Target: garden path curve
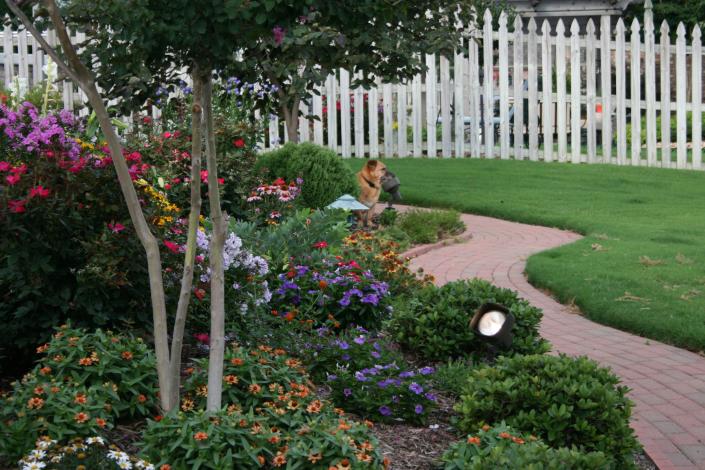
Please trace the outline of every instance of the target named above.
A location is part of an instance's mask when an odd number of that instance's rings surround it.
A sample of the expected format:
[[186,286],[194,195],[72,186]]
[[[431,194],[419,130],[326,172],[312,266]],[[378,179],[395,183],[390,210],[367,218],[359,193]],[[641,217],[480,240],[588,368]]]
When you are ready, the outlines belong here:
[[413,257],[412,268],[422,267],[428,274],[434,275],[438,285],[459,279],[480,277],[498,286],[516,290],[523,297],[544,311],[540,334],[552,343],[554,351],[574,355],[585,355],[613,369],[632,390],[629,395],[636,404],[631,424],[649,456],[661,470],[705,469],[705,358],[691,352],[591,322],[529,284],[523,274],[527,257],[535,253],[579,240],[582,236],[567,231],[506,221],[482,216],[463,214],[462,219],[472,240],[450,245],[421,246],[406,253]]

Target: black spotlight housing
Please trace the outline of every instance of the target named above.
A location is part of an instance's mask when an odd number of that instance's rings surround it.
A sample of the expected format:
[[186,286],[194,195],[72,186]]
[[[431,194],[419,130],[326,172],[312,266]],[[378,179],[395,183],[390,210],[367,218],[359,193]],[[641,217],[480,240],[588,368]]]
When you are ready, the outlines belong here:
[[505,306],[494,303],[485,303],[478,308],[470,322],[470,326],[479,337],[497,346],[505,349],[511,346],[513,339],[513,334],[512,329],[515,323],[515,318]]

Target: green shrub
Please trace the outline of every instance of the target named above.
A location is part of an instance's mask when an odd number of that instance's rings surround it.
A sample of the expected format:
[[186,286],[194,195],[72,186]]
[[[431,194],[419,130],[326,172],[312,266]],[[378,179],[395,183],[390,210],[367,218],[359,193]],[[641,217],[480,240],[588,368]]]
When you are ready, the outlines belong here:
[[602,452],[596,452],[584,453],[574,449],[562,448],[554,449],[532,436],[521,434],[502,423],[494,428],[486,426],[475,435],[469,435],[466,440],[455,443],[443,454],[444,470],[524,469],[567,470],[608,470],[616,468]]
[[395,210],[383,210],[379,217],[379,224],[385,227],[389,227],[394,226],[397,220],[398,216],[398,212]]
[[566,356],[531,355],[509,358],[501,358],[494,367],[485,367],[473,370],[456,409],[462,415],[458,426],[465,431],[471,431],[487,423],[497,423],[502,421],[519,430],[535,434],[552,447],[577,447],[585,451],[600,451],[613,458],[620,468],[630,468],[633,464],[633,453],[640,447],[629,424],[632,402],[625,396],[629,388],[619,385],[619,378],[609,370],[584,357],[572,358]]
[[189,470],[195,468],[222,470],[272,468],[300,468],[325,469],[331,467],[357,469],[366,468],[381,469],[384,464],[376,439],[366,426],[331,413],[298,413],[283,426],[280,422],[271,422],[271,414],[258,415],[223,411],[212,413],[199,411],[195,413],[171,413],[158,422],[150,421],[143,437],[143,453],[159,466],[168,463],[172,470]]
[[465,228],[465,224],[460,220],[460,215],[457,211],[449,210],[434,210],[430,211],[418,210],[412,210],[401,215],[398,221],[398,225],[409,237],[413,244],[417,244],[434,243],[440,239],[463,232]]
[[549,349],[548,342],[540,338],[538,330],[543,312],[517,296],[516,292],[496,287],[483,280],[476,280],[451,282],[441,287],[429,286],[419,291],[409,300],[402,299],[395,307],[395,312],[390,322],[390,330],[393,336],[402,346],[431,360],[445,360],[452,357],[472,356],[484,356],[490,352],[490,346],[484,341],[477,339],[470,328],[469,323],[476,309],[486,302],[493,302],[506,306],[515,317],[514,338],[511,347],[502,353],[508,355],[542,353]]
[[108,446],[103,438],[99,436],[92,436],[84,439],[75,438],[60,444],[57,440],[52,440],[47,437],[37,440],[35,450],[23,458],[19,463],[23,469],[41,468],[47,470],[64,470],[87,469],[118,470],[127,468],[144,469],[155,469],[150,463],[130,455],[114,446]]
[[350,169],[336,153],[329,149],[310,143],[294,144],[288,143],[281,148],[261,156],[258,162],[258,168],[267,168],[272,178],[282,177],[288,181],[292,181],[299,177],[303,179],[301,198],[304,204],[311,208],[322,208],[333,202],[340,196],[347,193],[352,194],[357,194],[357,185],[354,175]]

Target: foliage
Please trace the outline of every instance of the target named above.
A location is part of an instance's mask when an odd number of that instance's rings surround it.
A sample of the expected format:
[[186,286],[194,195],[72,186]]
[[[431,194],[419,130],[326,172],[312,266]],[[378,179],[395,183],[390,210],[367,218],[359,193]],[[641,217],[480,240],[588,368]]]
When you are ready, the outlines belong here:
[[[115,326],[127,321],[149,323],[147,277],[140,254],[142,248],[133,233],[126,209],[120,199],[110,159],[102,149],[80,140],[81,126],[71,112],[63,111],[42,117],[32,104],[23,104],[16,112],[0,105],[0,266],[0,318],[6,326],[7,344],[25,351],[32,345],[47,340],[51,326],[72,319],[77,326]],[[149,169],[138,153],[131,157],[131,173],[136,180]],[[144,197],[145,209],[149,216],[159,217],[161,211],[150,197]]]
[[308,207],[315,208],[323,208],[344,194],[357,194],[357,185],[353,174],[339,156],[332,150],[310,143],[297,144],[289,143],[278,149],[262,155],[258,162],[258,167],[268,169],[271,178],[282,177],[289,181],[301,177],[304,182],[301,193],[302,203]]
[[[273,284],[273,295],[270,304],[273,309],[273,314],[277,314],[287,321],[307,322],[313,327],[322,326],[329,322],[332,326],[343,329],[351,325],[356,325],[374,329],[379,327],[389,310],[389,288],[387,282],[376,280],[372,272],[359,265],[354,259],[346,260],[340,256],[322,258],[320,262],[315,264],[298,264],[300,260],[292,260],[285,273],[281,273]],[[326,247],[319,243],[317,247],[322,250]]]
[[250,251],[258,253],[270,261],[272,272],[279,272],[290,262],[291,258],[305,259],[306,255],[318,259],[326,253],[319,250],[311,250],[314,244],[324,242],[329,248],[334,249],[340,246],[344,237],[348,234],[345,215],[342,211],[334,210],[319,210],[301,209],[284,218],[277,224],[271,224],[265,227],[260,227],[253,223],[235,221],[231,222],[231,227],[242,239],[244,244]]
[[[672,115],[670,118],[670,142],[674,143],[677,142],[678,128],[677,115]],[[693,136],[692,119],[693,115],[692,111],[686,111],[686,141],[691,143]],[[642,143],[647,141],[647,128],[646,115],[641,120],[640,126],[641,134],[640,133]],[[632,134],[632,125],[630,121],[626,128],[626,136],[628,149],[631,144]],[[662,121],[659,117],[656,122],[656,131],[657,139],[661,140],[662,132]],[[705,130],[701,130],[701,139],[705,138]],[[705,122],[705,113],[702,113],[701,122]]]
[[377,447],[377,441],[366,426],[330,413],[299,414],[285,426],[270,420],[271,415],[256,416],[251,412],[243,414],[235,411],[221,411],[213,413],[198,411],[193,413],[173,412],[159,421],[150,421],[143,437],[143,453],[159,464],[169,464],[172,470],[185,470],[193,468],[216,469],[255,469],[263,467],[310,468],[314,469],[341,468],[357,469],[366,468],[387,468],[388,461],[382,457]]
[[467,439],[455,443],[443,454],[444,470],[483,470],[488,468],[564,470],[607,470],[615,468],[607,457],[601,452],[582,453],[576,450],[563,447],[557,449],[548,446],[533,436],[520,433],[502,423],[492,428],[486,424],[476,435],[469,435]]
[[116,445],[107,445],[106,440],[99,436],[92,436],[84,439],[76,438],[69,441],[65,444],[61,444],[57,441],[44,437],[37,440],[35,449],[19,462],[21,470],[31,470],[41,468],[48,470],[60,470],[89,469],[98,468],[108,470],[117,470],[127,468],[132,468],[148,470],[154,470],[154,466],[146,461],[130,455],[122,451]]
[[403,259],[399,254],[400,246],[397,242],[386,239],[383,234],[378,233],[372,234],[361,230],[350,235],[344,239],[343,256],[346,258],[359,260],[360,264],[370,269],[376,278],[388,283],[390,290],[394,295],[409,294],[425,286],[432,285],[433,277],[429,275],[424,275],[422,268],[413,273],[409,268],[409,259]]
[[475,310],[485,303],[490,302],[501,304],[508,308],[515,318],[513,330],[514,338],[512,344],[507,350],[499,353],[508,355],[542,353],[549,349],[548,343],[539,336],[538,328],[543,312],[517,296],[516,292],[496,287],[484,280],[475,279],[471,281],[457,281],[449,283],[439,288],[431,286],[419,291],[414,297],[396,306],[390,325],[390,330],[394,338],[404,347],[410,349],[428,359],[444,360],[448,358],[470,355],[482,357],[491,352],[491,346],[486,342],[476,338],[469,325]]
[[451,210],[435,210],[431,211],[417,210],[412,210],[402,214],[399,218],[397,226],[407,234],[413,244],[417,244],[434,243],[440,239],[461,233],[465,230],[465,225],[460,219],[460,215],[457,211]]
[[439,364],[436,369],[436,373],[434,377],[434,381],[437,387],[452,396],[457,397],[459,396],[472,371],[474,366],[471,361],[464,359],[450,359],[445,363]]
[[462,429],[468,431],[487,423],[497,423],[504,420],[511,426],[522,431],[534,433],[552,447],[575,446],[586,451],[601,451],[614,460],[619,468],[630,468],[633,464],[632,453],[638,449],[639,445],[629,424],[633,403],[625,396],[629,388],[619,385],[619,378],[609,370],[584,357],[572,358],[565,356],[529,355],[510,358],[501,358],[494,367],[485,367],[474,370],[463,392],[460,403],[456,407],[462,417],[459,424]]
[[398,212],[394,210],[384,210],[379,216],[379,222],[381,226],[386,227],[390,227],[394,226],[397,222],[398,216]]
[[[696,25],[705,26],[705,0],[655,0],[653,3],[654,26],[658,29],[664,20],[669,24],[672,38],[676,37],[678,23],[683,22],[689,34]],[[634,18],[637,18],[642,24],[644,16],[644,7],[643,3],[632,3],[627,8],[624,16],[625,24],[630,25]]]
[[431,366],[417,369],[409,365],[398,352],[392,350],[386,340],[359,327],[348,331],[336,337],[329,328],[320,328],[306,348],[305,362],[310,366],[319,380],[325,379],[327,384],[331,389],[331,399],[347,410],[376,421],[397,421],[402,420],[414,423],[422,423],[426,421],[428,414],[436,405],[436,396],[431,392],[430,384],[434,370]]

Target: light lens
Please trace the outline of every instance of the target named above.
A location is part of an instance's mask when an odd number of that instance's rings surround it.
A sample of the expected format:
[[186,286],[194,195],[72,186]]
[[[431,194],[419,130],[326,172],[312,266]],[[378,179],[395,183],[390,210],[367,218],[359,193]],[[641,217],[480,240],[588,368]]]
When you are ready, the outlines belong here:
[[489,336],[494,336],[500,331],[506,320],[506,316],[502,312],[496,311],[489,311],[482,316],[479,321],[478,326],[478,330],[482,335]]

